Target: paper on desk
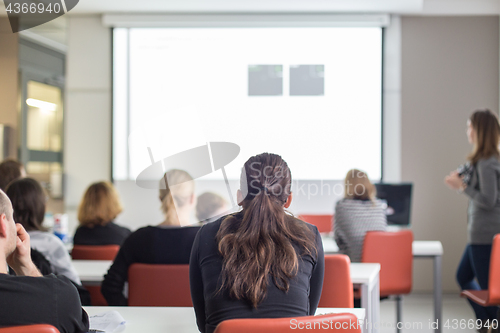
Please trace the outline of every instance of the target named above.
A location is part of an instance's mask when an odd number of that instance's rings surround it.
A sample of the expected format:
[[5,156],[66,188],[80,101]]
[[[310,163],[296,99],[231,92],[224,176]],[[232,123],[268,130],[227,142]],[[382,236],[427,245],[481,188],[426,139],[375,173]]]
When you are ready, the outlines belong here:
[[98,314],[89,317],[90,325],[90,329],[105,331],[107,333],[119,332],[124,329],[126,322],[122,316],[116,311],[109,311]]

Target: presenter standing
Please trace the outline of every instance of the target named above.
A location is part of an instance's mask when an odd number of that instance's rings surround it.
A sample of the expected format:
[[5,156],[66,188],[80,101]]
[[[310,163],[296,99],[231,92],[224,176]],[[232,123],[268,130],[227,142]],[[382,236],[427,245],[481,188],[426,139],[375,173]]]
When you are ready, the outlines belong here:
[[[462,290],[471,289],[475,290],[488,289],[489,268],[492,243],[495,234],[500,233],[500,202],[499,198],[500,184],[500,156],[499,149],[500,127],[497,116],[489,110],[478,110],[473,113],[467,122],[467,134],[469,142],[474,147],[468,158],[468,162],[457,170],[451,172],[445,179],[446,185],[452,189],[462,192],[469,197],[468,220],[468,242],[456,274],[457,281]],[[469,301],[478,319],[483,320],[483,326],[488,318],[491,326],[491,320],[496,319],[497,307],[483,307]],[[483,327],[479,332],[488,332],[487,327]]]

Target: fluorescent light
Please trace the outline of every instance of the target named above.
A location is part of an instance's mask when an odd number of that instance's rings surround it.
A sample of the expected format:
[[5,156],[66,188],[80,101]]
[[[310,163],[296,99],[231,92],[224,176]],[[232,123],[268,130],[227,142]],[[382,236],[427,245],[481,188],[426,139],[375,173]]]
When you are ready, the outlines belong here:
[[27,105],[31,106],[32,107],[40,108],[41,110],[48,111],[55,111],[56,109],[56,104],[48,102],[35,99],[31,98],[30,98],[26,100]]

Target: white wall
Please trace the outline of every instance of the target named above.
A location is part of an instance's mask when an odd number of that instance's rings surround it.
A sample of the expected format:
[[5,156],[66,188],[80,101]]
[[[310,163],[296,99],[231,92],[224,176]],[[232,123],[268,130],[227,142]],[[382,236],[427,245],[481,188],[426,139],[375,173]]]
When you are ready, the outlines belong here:
[[110,179],[111,161],[111,30],[103,27],[99,16],[70,16],[68,20],[68,44],[66,78],[65,140],[64,153],[65,179],[65,203],[67,210],[71,213],[76,207],[86,187],[92,182]]

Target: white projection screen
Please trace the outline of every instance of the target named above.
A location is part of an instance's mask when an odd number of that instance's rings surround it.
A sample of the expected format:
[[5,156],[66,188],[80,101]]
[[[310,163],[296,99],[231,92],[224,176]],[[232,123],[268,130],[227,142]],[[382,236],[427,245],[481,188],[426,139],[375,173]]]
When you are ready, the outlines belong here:
[[[133,180],[154,161],[212,142],[232,142],[240,147],[239,155],[224,168],[228,178],[234,180],[239,179],[242,165],[250,156],[265,152],[280,154],[287,162],[295,180],[341,180],[350,168],[365,170],[373,181],[379,180],[381,176],[382,111],[381,106],[382,86],[382,27],[242,28],[227,28],[114,28],[113,33],[113,176],[114,181]],[[221,169],[201,177],[208,180],[222,179]]]

